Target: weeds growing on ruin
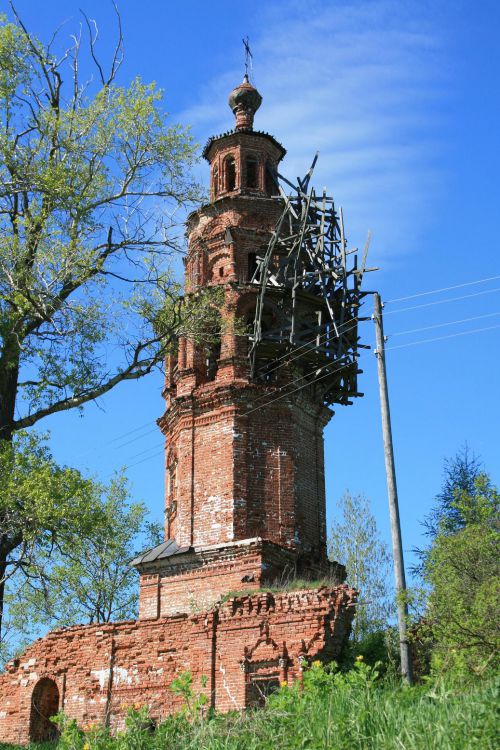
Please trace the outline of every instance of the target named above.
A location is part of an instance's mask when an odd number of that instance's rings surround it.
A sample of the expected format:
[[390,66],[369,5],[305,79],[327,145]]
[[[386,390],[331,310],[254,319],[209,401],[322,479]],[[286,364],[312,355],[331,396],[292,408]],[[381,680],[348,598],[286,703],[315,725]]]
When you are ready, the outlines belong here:
[[[304,674],[303,685],[283,686],[270,697],[264,709],[222,715],[203,711],[198,696],[194,694],[188,675],[181,675],[172,687],[186,699],[185,710],[167,719],[155,728],[151,725],[146,707],[131,708],[126,719],[126,729],[113,737],[106,728],[96,727],[85,733],[81,732],[73,721],[58,717],[61,734],[56,750],[208,750],[274,750],[278,748],[320,750],[451,750],[494,750],[497,746],[495,707],[498,697],[499,679],[494,677],[467,684],[447,678],[435,678],[418,687],[408,688],[395,681],[380,679],[377,666],[369,666],[359,657],[353,669],[344,673],[315,661]],[[45,744],[35,750],[55,750],[55,745]],[[12,746],[0,745],[0,750],[15,750]]]

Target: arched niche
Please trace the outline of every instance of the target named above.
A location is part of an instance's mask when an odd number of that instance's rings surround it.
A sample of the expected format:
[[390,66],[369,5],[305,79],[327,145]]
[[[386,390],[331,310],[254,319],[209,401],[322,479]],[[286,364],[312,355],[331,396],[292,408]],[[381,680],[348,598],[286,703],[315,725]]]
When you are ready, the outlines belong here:
[[213,169],[212,182],[212,193],[214,201],[218,196],[219,192],[219,172],[218,165],[215,165]]
[[39,680],[36,684],[33,691],[31,699],[29,735],[30,742],[44,742],[54,740],[58,734],[56,725],[50,721],[51,717],[55,716],[59,709],[59,691],[55,681],[47,677]]
[[276,166],[268,159],[265,166],[265,192],[270,196],[279,194],[279,192],[275,177],[276,170]]
[[245,187],[251,189],[260,189],[259,180],[259,162],[257,157],[253,154],[247,154],[245,158]]
[[230,192],[236,190],[236,164],[234,156],[231,154],[224,159],[224,188],[226,192]]

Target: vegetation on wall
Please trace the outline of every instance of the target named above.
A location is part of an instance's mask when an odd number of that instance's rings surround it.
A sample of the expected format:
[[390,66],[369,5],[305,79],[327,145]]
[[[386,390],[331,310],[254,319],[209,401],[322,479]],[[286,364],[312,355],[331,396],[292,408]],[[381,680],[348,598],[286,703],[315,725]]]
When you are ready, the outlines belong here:
[[[57,750],[163,750],[174,747],[178,750],[274,750],[279,747],[294,750],[367,750],[371,748],[389,750],[495,750],[497,746],[495,706],[498,695],[498,683],[491,679],[479,684],[456,685],[451,681],[440,681],[416,688],[406,688],[397,683],[380,682],[376,669],[359,660],[354,668],[346,673],[324,668],[316,662],[304,674],[303,685],[283,686],[269,698],[265,709],[217,716],[206,709],[206,700],[192,692],[187,675],[182,676],[182,684],[173,687],[185,695],[185,709],[155,728],[149,719],[146,707],[131,707],[126,721],[126,729],[113,737],[106,727],[95,727],[84,734],[74,722],[62,716],[56,718],[61,731]],[[0,750],[14,750],[10,746],[0,745]]]

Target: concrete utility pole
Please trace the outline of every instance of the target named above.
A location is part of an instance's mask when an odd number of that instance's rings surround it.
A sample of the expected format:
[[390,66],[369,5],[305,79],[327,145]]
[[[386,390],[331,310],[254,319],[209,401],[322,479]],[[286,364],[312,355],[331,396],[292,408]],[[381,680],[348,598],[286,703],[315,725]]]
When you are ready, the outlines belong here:
[[407,605],[403,598],[406,587],[401,533],[395,469],[386,371],[385,362],[385,342],[383,330],[382,305],[379,293],[374,293],[374,311],[373,318],[375,323],[377,347],[375,353],[377,358],[384,448],[390,516],[397,603],[402,676],[409,684],[413,684],[413,675],[410,646],[407,637],[406,627]]

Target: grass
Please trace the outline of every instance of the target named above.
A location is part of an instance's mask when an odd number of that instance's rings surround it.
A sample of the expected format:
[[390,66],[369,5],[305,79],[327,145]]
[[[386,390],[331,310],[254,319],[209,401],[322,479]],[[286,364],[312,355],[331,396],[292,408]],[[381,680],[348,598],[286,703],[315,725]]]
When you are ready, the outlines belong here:
[[262,593],[272,593],[277,594],[295,591],[318,589],[325,587],[335,587],[339,583],[327,578],[313,580],[292,578],[282,581],[277,581],[268,585],[255,589],[246,589],[229,591],[220,598],[220,603],[224,603],[230,599]]
[[[491,678],[479,683],[458,687],[439,681],[433,685],[410,688],[378,680],[374,669],[358,662],[356,668],[345,674],[329,672],[316,663],[305,675],[303,690],[298,686],[284,687],[271,696],[265,709],[227,715],[218,715],[203,720],[188,712],[169,719],[152,733],[145,729],[146,709],[130,713],[127,722],[127,731],[113,738],[101,730],[83,735],[68,721],[57,750],[201,750],[335,750],[496,750],[499,746],[497,714],[499,680]],[[0,750],[15,750],[10,746],[0,744]]]

